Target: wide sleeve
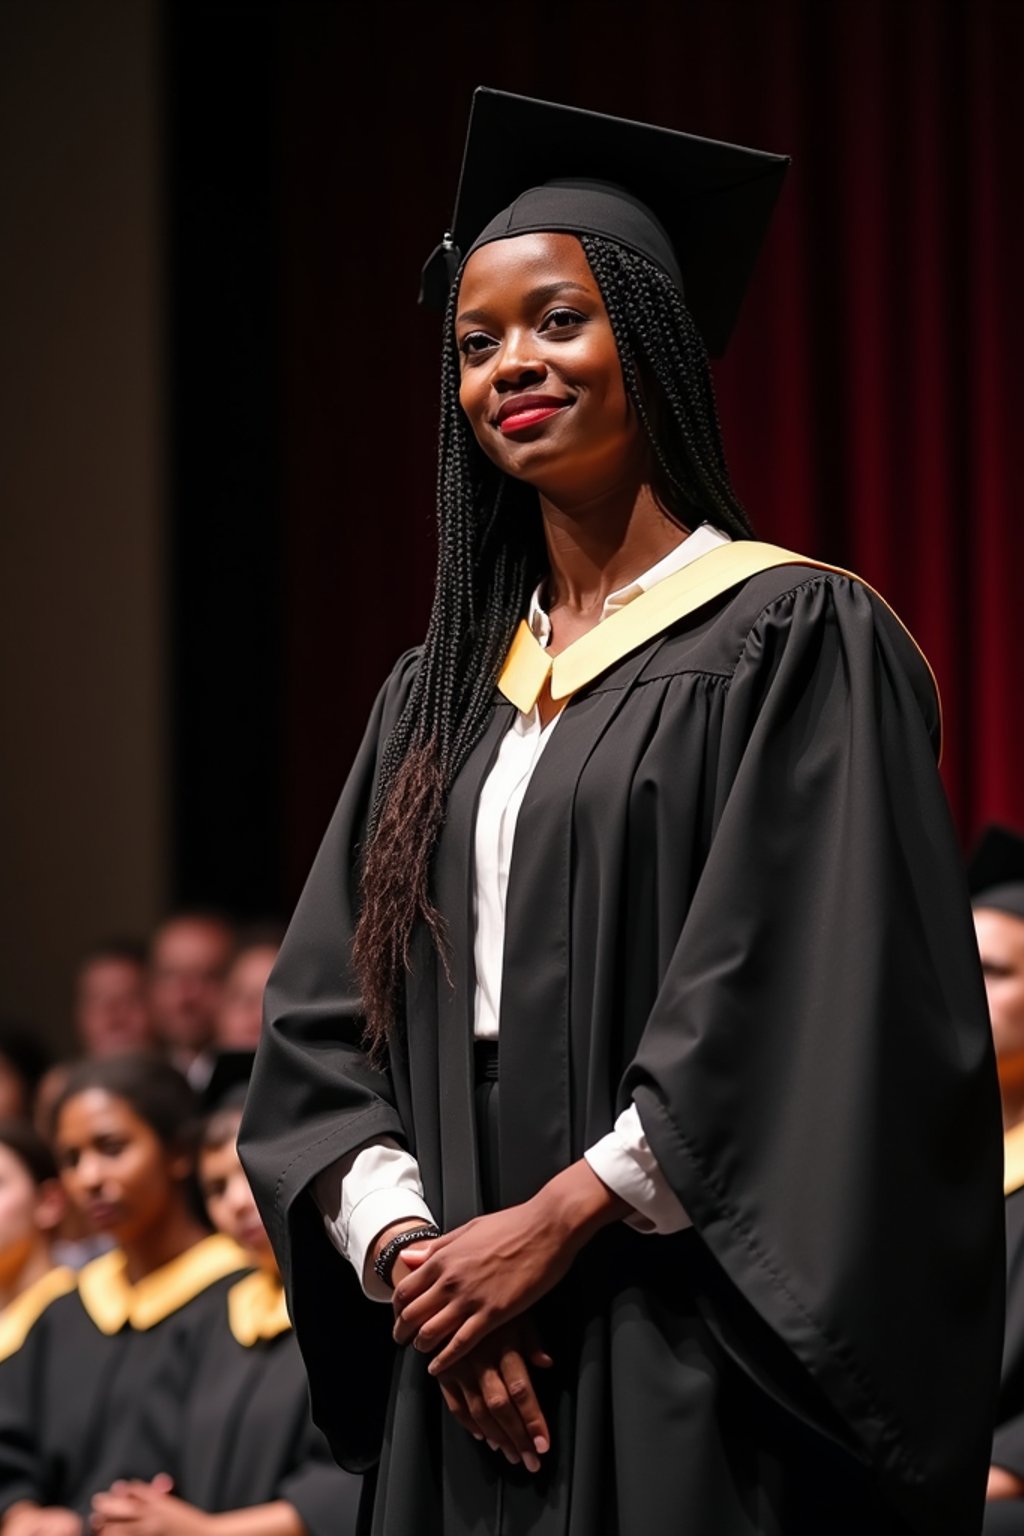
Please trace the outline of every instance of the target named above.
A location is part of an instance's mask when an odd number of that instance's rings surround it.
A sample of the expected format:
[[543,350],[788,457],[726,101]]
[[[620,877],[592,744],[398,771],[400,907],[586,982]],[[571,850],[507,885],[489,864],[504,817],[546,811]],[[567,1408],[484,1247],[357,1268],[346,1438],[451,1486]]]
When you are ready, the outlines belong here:
[[[309,1187],[320,1171],[370,1139],[389,1136],[405,1146],[408,1140],[387,1072],[370,1066],[362,1046],[364,1019],[350,955],[356,913],[357,852],[373,795],[380,748],[401,711],[415,670],[416,652],[402,657],[377,701],[345,788],[309,875],[266,990],[263,1030],[240,1134],[239,1150],[284,1276],[296,1336],[307,1367],[314,1415],[339,1459],[356,1472],[373,1462],[378,1451],[393,1355],[387,1310],[366,1300],[353,1269],[329,1242]],[[360,1383],[357,1391],[345,1390],[342,1379]]]
[[949,1533],[978,1530],[998,1374],[1003,1271],[1000,1123],[990,1032],[961,865],[934,759],[935,702],[923,661],[889,612],[856,581],[819,575],[767,606],[746,639],[725,706],[712,830],[704,866],[673,958],[621,1093],[634,1099],[658,1164],[695,1225],[711,1276],[713,1324],[752,1376],[774,1389],[758,1336],[780,1343],[808,1386],[800,1409],[874,1468],[917,1528]]

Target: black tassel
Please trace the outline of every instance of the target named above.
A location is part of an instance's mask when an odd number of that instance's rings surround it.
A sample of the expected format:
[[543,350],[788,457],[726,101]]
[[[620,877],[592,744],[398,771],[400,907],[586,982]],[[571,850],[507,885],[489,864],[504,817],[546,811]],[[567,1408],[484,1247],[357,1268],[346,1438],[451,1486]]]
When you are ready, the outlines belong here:
[[443,242],[433,250],[422,270],[419,297],[419,304],[443,312],[446,307],[451,289],[461,264],[461,254],[453,242],[450,231],[446,231]]

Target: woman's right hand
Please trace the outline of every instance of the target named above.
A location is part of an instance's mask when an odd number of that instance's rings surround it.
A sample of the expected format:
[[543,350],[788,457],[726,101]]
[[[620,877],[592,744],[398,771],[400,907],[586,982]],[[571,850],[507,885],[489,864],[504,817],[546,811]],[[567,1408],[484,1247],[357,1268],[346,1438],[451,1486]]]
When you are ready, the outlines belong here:
[[550,1449],[550,1433],[531,1381],[529,1366],[549,1368],[553,1362],[542,1347],[530,1315],[525,1313],[491,1332],[452,1367],[437,1377],[446,1405],[459,1423],[478,1440],[486,1440],[493,1450],[502,1452],[511,1463],[522,1463],[531,1473],[540,1470],[540,1457]]
[[2,1519],[2,1536],[83,1536],[83,1518],[72,1510],[57,1506],[39,1506],[29,1501],[22,1501],[10,1507]]

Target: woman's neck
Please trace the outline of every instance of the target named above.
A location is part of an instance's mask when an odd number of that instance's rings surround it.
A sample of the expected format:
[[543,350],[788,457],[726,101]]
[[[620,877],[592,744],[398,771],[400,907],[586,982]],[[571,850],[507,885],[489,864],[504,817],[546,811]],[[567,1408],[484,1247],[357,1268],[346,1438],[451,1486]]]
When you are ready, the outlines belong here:
[[549,562],[548,603],[553,615],[559,611],[573,625],[598,622],[606,597],[640,576],[682,542],[689,531],[673,519],[657,501],[648,483],[631,489],[607,492],[586,503],[564,508],[541,496],[541,509]]
[[127,1276],[132,1285],[176,1258],[210,1234],[183,1204],[164,1213],[159,1221],[124,1245]]
[[19,1257],[9,1269],[5,1264],[0,1269],[0,1309],[4,1308],[43,1277],[53,1266],[48,1243],[41,1233],[27,1245],[23,1255]]

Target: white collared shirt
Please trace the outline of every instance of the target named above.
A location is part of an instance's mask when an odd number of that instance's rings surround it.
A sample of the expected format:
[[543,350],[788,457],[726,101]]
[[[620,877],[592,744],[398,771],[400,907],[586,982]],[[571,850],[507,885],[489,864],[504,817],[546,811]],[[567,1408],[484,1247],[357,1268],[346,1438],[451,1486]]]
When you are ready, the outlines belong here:
[[[479,796],[474,847],[475,974],[474,1037],[486,1040],[498,1040],[507,893],[516,823],[532,775],[561,715],[542,727],[537,707],[526,714],[517,711]],[[314,1194],[332,1242],[357,1270],[367,1295],[389,1301],[391,1292],[377,1280],[368,1261],[376,1235],[395,1222],[414,1219],[432,1222],[415,1159],[390,1138],[377,1138],[337,1161],[314,1180]],[[681,1230],[691,1222],[661,1173],[633,1104],[617,1117],[614,1128],[583,1154],[601,1180],[635,1209],[626,1223],[645,1233],[666,1233]],[[600,621],[729,538],[705,522],[641,576],[605,599]],[[531,601],[528,619],[536,638],[545,646],[550,642],[551,625],[538,588]]]

